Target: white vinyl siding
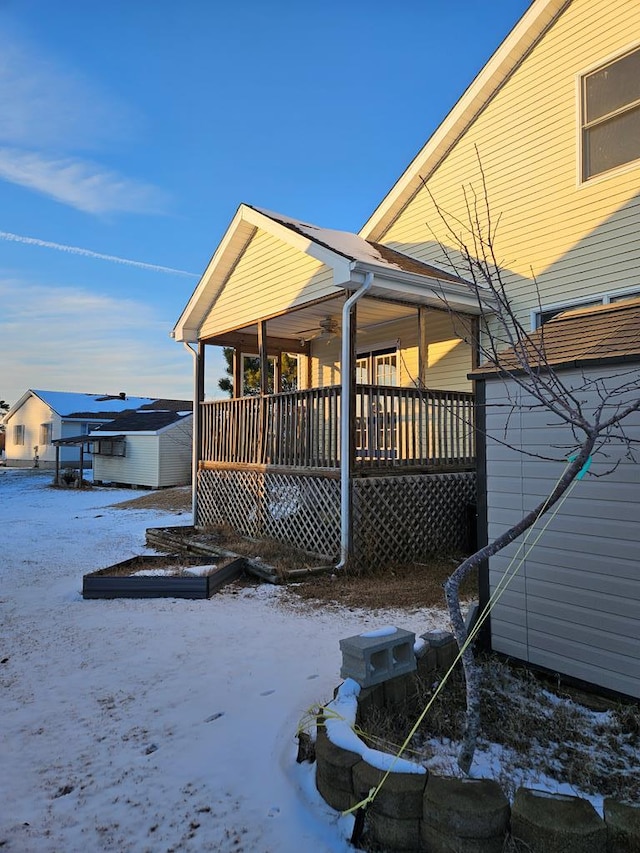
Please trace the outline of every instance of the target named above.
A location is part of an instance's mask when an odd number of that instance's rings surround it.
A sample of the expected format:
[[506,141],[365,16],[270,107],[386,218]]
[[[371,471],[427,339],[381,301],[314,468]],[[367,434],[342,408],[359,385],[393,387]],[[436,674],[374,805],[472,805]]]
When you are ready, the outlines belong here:
[[[52,467],[55,461],[55,448],[50,444],[44,445],[42,441],[42,426],[47,423],[51,424],[51,438],[60,437],[61,427],[61,419],[40,398],[31,394],[7,422],[5,453],[7,464],[14,464],[24,467],[32,467],[34,455],[34,447],[38,446],[39,467]],[[22,428],[22,444],[16,444],[14,428],[18,423]],[[73,459],[77,458],[77,452]]]
[[265,232],[258,230],[231,273],[213,310],[203,323],[200,336],[205,338],[221,332],[252,324],[258,319],[274,316],[291,308],[328,295],[335,295],[337,291],[333,284],[333,273],[327,266]]
[[[600,686],[640,698],[640,586],[638,582],[638,555],[640,551],[640,466],[624,458],[624,450],[614,445],[607,448],[608,458],[593,461],[592,471],[601,475],[620,459],[617,469],[604,477],[585,476],[571,494],[529,555],[491,615],[492,645],[495,650]],[[519,392],[513,385],[508,396],[501,380],[487,381],[487,478],[488,534],[492,540],[549,495],[565,465],[519,454],[518,449],[560,458],[572,442],[571,433],[547,413],[527,411],[526,405],[514,411],[498,408],[518,398]],[[520,540],[490,560],[490,585],[495,589],[516,551]],[[627,421],[627,435],[640,440],[640,414]],[[563,379],[578,387],[585,381],[581,373],[562,373]],[[606,381],[616,370],[600,368],[588,377]],[[490,440],[492,435],[512,447]],[[628,366],[618,372],[624,378]]]
[[146,434],[126,433],[125,438],[125,456],[94,455],[94,479],[98,481],[127,484],[153,488],[158,488],[189,484],[191,477],[191,451],[192,417],[184,421],[157,433]]
[[[472,185],[480,197],[480,218],[484,222],[484,203],[476,147],[485,171],[489,204],[494,224],[500,216],[496,239],[496,256],[502,267],[508,291],[523,322],[528,323],[528,313],[538,305],[534,273],[543,305],[638,285],[640,264],[640,164],[608,173],[583,185],[580,180],[580,115],[579,82],[584,70],[629,49],[629,40],[640,31],[640,4],[626,0],[614,5],[605,0],[574,0],[530,53],[427,180],[428,189],[444,211],[463,220],[466,216],[462,188]],[[446,263],[432,230],[447,246],[451,242],[425,189],[421,189],[383,236],[382,241],[423,260],[438,264]]]

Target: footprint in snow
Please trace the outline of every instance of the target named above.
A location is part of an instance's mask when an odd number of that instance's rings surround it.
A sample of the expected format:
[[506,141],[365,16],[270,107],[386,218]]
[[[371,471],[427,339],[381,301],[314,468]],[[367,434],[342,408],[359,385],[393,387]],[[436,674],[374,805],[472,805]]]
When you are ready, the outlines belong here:
[[313,674],[308,676],[307,675],[307,680],[312,680],[317,678],[320,676],[317,674]]
[[280,811],[279,807],[275,807],[275,806],[270,809],[268,813],[268,817],[273,817],[277,816],[280,812]]
[[275,691],[274,689],[269,689],[271,690],[267,690],[260,693],[261,696],[267,696],[272,694],[276,692]]
[[210,722],[218,719],[224,715],[224,712],[217,712],[204,719],[204,722]]

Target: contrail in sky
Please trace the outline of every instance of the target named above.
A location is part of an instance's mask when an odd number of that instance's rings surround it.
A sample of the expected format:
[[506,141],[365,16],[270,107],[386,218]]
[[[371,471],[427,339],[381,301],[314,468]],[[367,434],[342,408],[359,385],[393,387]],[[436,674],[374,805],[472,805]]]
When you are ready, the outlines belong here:
[[108,261],[163,273],[198,278],[197,274],[164,266],[147,263],[104,254],[78,247],[70,246],[19,235],[8,232],[0,231],[0,239],[7,241],[15,242],[47,248],[91,258]]

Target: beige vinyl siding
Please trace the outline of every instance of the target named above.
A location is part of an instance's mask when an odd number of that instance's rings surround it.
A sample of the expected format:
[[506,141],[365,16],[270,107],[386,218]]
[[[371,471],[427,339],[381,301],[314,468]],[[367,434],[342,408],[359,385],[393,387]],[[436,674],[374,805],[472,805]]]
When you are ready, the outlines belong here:
[[202,325],[200,336],[204,338],[229,330],[255,323],[257,319],[261,319],[276,315],[288,309],[325,296],[336,294],[331,269],[297,249],[287,245],[271,234],[258,230],[245,250],[229,277],[216,303]]
[[[503,268],[511,297],[526,323],[530,309],[538,306],[531,270],[536,277],[543,305],[640,285],[640,241],[636,238],[640,227],[640,162],[627,166],[580,184],[578,76],[594,65],[640,42],[640,5],[632,0],[574,0],[461,138],[428,180],[428,188],[442,209],[455,216],[465,218],[462,186],[472,185],[480,197],[480,219],[486,224],[479,169],[476,157],[476,145],[486,177],[491,215],[494,223],[500,217],[496,241],[496,257]],[[383,241],[424,261],[445,262],[429,228],[447,245],[451,243],[425,190],[421,190],[382,237]]]
[[[472,368],[471,347],[455,335],[449,315],[441,311],[429,311],[427,324],[428,360],[428,387],[434,390],[472,391],[467,375]],[[357,337],[357,348],[359,352],[369,352],[377,349],[396,346],[399,352],[398,367],[398,384],[402,387],[410,387],[416,384],[418,377],[418,317],[416,312],[415,316],[360,332]],[[312,378],[314,386],[338,384],[340,380],[340,340],[336,338],[328,344],[321,341],[312,343]]]
[[158,487],[163,487],[188,484],[191,480],[192,448],[192,417],[161,433],[158,437],[159,468],[158,475]]
[[[576,487],[530,553],[491,614],[492,644],[495,650],[613,690],[640,697],[640,657],[637,652],[640,635],[640,585],[638,581],[640,546],[640,466],[624,458],[624,449],[611,444],[607,459],[594,460],[592,471],[602,475],[620,458],[620,465],[606,476],[586,476]],[[570,431],[547,413],[528,411],[516,388],[493,379],[486,382],[488,411],[487,426],[487,495],[489,539],[495,538],[550,493],[563,469],[564,463],[531,459],[517,449],[561,458],[570,452],[572,437]],[[490,586],[493,591],[510,565],[520,540],[490,560]],[[629,379],[625,369],[599,369],[588,374],[590,379],[622,383]],[[640,439],[640,414],[627,421],[626,432],[631,438]],[[583,386],[583,374],[562,371],[563,380],[574,387]],[[514,401],[520,405],[512,413],[501,407]],[[507,442],[510,447],[491,441],[491,435]]]

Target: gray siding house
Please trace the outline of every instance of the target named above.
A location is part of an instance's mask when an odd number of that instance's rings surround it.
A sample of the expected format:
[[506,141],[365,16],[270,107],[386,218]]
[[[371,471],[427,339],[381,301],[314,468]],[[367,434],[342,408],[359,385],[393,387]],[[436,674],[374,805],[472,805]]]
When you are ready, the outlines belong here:
[[[640,466],[636,462],[640,439],[640,412],[625,420],[624,432],[631,446],[617,434],[595,455],[588,473],[580,480],[538,541],[534,532],[527,541],[535,543],[492,611],[489,627],[492,649],[546,670],[640,699]],[[571,429],[540,408],[519,389],[513,378],[481,368],[473,374],[477,382],[479,430],[487,435],[479,482],[479,495],[486,494],[486,506],[480,506],[481,537],[490,542],[543,500],[553,489],[575,442]],[[627,302],[566,312],[545,325],[534,337],[544,348],[549,363],[586,407],[596,405],[607,389],[624,389],[618,401],[637,399],[640,376],[640,299]],[[491,559],[481,583],[485,603],[509,569],[522,537]],[[559,460],[549,462],[528,453]],[[536,525],[536,531],[546,523],[547,516]]]

